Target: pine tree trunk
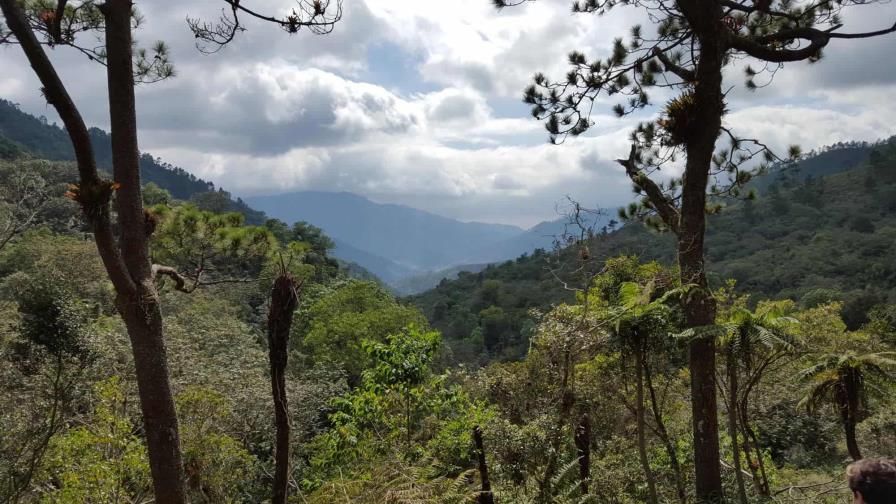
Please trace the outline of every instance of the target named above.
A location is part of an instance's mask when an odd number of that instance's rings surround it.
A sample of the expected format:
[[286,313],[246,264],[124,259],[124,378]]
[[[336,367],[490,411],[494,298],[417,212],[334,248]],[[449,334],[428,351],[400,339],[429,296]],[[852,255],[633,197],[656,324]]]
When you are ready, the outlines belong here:
[[161,503],[183,504],[187,502],[184,485],[183,467],[180,449],[176,411],[169,383],[166,350],[162,334],[162,318],[157,294],[150,284],[140,295],[139,300],[119,297],[118,307],[126,325],[132,349],[153,485],[155,501]]
[[287,272],[276,277],[272,288],[267,328],[271,371],[271,383],[275,417],[276,436],[275,443],[275,471],[272,492],[272,504],[285,504],[288,496],[290,457],[290,433],[291,429],[286,388],[285,374],[288,361],[288,342],[294,313],[298,305],[297,286],[295,281]]
[[[691,397],[696,493],[699,504],[720,502],[723,498],[719,461],[720,453],[719,447],[716,384],[716,348],[715,341],[708,337],[701,337],[690,342],[688,351],[691,377]],[[699,205],[691,210],[692,214],[700,213],[699,218],[692,216],[692,220],[700,222],[691,225],[689,231],[685,232],[679,242],[679,261],[681,268],[682,284],[696,286],[687,295],[683,305],[687,328],[697,328],[707,326],[714,322],[715,306],[708,289],[703,267],[703,235],[704,229],[703,216],[705,199],[700,197]]]
[[642,357],[643,348],[639,348],[636,353],[635,361],[636,379],[636,406],[635,410],[636,416],[637,437],[639,457],[647,484],[648,492],[648,504],[658,504],[658,499],[655,482],[655,477],[649,463],[646,442],[646,424],[645,419],[643,362]]
[[108,0],[101,8],[105,18],[105,28],[113,171],[114,179],[119,185],[116,202],[120,231],[119,243],[121,258],[135,287],[134,295],[119,293],[119,305],[131,340],[156,502],[178,504],[186,502],[177,417],[169,380],[160,305],[153,278],[143,212],[140,179],[133,69],[131,24],[132,4],[129,0]]
[[[683,179],[678,242],[678,258],[682,285],[693,287],[684,298],[682,304],[686,328],[698,328],[715,323],[716,306],[707,284],[704,260],[704,244],[706,225],[706,192],[716,140],[721,131],[721,119],[724,109],[722,91],[722,69],[724,61],[723,25],[717,21],[721,18],[721,8],[714,2],[712,8],[703,2],[688,1],[678,3],[692,25],[700,44],[700,53],[696,71],[696,81],[693,92],[694,104],[689,114],[692,124],[699,125],[689,130],[685,146],[687,157]],[[716,347],[714,339],[700,336],[689,344],[689,364],[691,375],[691,391],[696,497],[699,503],[714,503],[724,500],[721,480],[716,381]]]
[[739,432],[737,423],[738,383],[737,363],[735,354],[733,349],[730,345],[726,353],[727,360],[726,364],[729,384],[729,398],[728,427],[733,459],[733,463],[738,490],[738,497],[741,504],[748,504],[748,501],[744,479],[742,471],[740,448],[738,441]]

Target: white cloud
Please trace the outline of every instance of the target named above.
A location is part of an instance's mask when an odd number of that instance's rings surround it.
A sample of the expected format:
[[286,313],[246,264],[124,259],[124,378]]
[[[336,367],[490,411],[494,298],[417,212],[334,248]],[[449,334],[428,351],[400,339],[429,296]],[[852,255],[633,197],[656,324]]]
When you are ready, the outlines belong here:
[[[629,183],[614,159],[628,153],[626,134],[639,118],[616,119],[608,115],[610,99],[595,107],[596,126],[586,135],[560,146],[547,145],[543,125],[527,116],[518,98],[536,70],[556,77],[565,74],[567,52],[577,48],[593,58],[607,55],[613,38],[627,34],[631,25],[643,21],[640,9],[621,7],[604,17],[570,14],[568,0],[541,0],[498,12],[488,0],[353,0],[345,2],[345,18],[331,35],[319,38],[303,32],[293,37],[267,24],[250,22],[233,44],[214,56],[199,55],[184,22],[185,15],[217,16],[217,4],[197,1],[140,4],[148,21],[138,38],[145,42],[163,38],[171,45],[179,76],[171,81],[137,89],[142,148],[238,194],[261,194],[306,189],[353,191],[382,201],[405,203],[467,220],[493,220],[526,225],[554,217],[554,204],[568,194],[589,203],[613,207],[630,199]],[[781,71],[772,86],[751,94],[738,87],[728,95],[731,111],[725,121],[743,135],[757,137],[780,149],[794,142],[808,149],[843,140],[870,140],[896,133],[891,119],[896,113],[891,97],[896,90],[896,71],[887,62],[894,37],[868,41],[834,41],[820,64],[794,64]],[[73,52],[54,51],[54,60],[89,123],[105,128],[108,118],[103,69]],[[26,111],[54,117],[40,96],[39,87],[17,46],[0,49],[0,95],[21,103]],[[857,9],[845,18],[851,31],[876,28],[881,19],[896,18],[896,4],[887,4],[879,8]],[[259,0],[258,8],[284,10],[293,0]],[[743,76],[730,73],[728,83],[741,87]],[[654,98],[659,105],[664,98],[660,91]]]

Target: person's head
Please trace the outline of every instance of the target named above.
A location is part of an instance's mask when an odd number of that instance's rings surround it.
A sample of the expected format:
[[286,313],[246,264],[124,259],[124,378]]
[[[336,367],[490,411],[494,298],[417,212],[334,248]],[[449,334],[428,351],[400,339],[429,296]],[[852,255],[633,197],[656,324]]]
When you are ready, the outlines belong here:
[[853,492],[855,504],[891,504],[896,503],[896,460],[888,459],[864,459],[849,465],[847,469],[847,475],[849,487]]

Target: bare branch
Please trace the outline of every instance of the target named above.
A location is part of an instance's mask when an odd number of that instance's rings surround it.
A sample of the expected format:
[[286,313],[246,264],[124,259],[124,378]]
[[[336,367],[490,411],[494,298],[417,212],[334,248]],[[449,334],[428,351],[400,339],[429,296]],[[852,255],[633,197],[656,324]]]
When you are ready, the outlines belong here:
[[[835,25],[827,30],[820,30],[815,28],[803,27],[784,29],[774,33],[760,37],[750,38],[731,34],[729,38],[730,47],[762,60],[779,63],[805,60],[817,57],[822,49],[834,38],[843,39],[855,39],[870,38],[896,32],[896,22],[890,28],[860,33],[839,33],[835,31],[843,25]],[[807,40],[809,44],[796,49],[778,48],[781,44],[787,45],[799,40]]]
[[296,7],[288,14],[283,16],[267,15],[246,6],[243,0],[223,0],[230,8],[224,9],[216,22],[204,22],[197,18],[187,18],[188,25],[197,40],[196,47],[202,52],[207,54],[216,53],[233,40],[238,33],[244,31],[239,14],[243,14],[264,21],[276,24],[289,33],[296,33],[305,27],[316,35],[330,34],[341,19],[343,14],[342,0],[296,0]]
[[680,215],[679,211],[671,200],[666,195],[655,182],[648,177],[644,172],[637,167],[637,148],[635,144],[632,144],[628,159],[617,159],[616,161],[626,169],[626,173],[633,182],[639,187],[644,190],[651,203],[652,203],[665,224],[676,234],[679,232],[679,225]]
[[653,55],[659,59],[665,67],[666,70],[671,72],[686,82],[694,82],[696,78],[694,71],[680,66],[671,60],[667,55],[665,51],[661,50],[656,46],[653,50]]

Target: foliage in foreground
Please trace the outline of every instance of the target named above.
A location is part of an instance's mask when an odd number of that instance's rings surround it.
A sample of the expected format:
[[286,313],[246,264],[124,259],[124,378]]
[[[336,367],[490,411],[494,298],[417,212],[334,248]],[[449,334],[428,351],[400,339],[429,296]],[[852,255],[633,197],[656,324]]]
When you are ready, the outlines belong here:
[[[242,217],[205,211],[150,191],[157,205],[153,252],[173,264],[195,289],[185,292],[167,278],[162,290],[172,380],[181,427],[189,494],[195,503],[262,502],[270,496],[274,434],[263,323],[270,266],[265,250],[300,259],[289,268],[304,283],[292,333],[286,382],[293,433],[291,491],[293,502],[475,502],[481,491],[481,475],[472,434],[480,426],[493,497],[499,503],[596,502],[692,502],[689,389],[684,346],[690,337],[718,337],[723,459],[726,493],[759,502],[773,494],[779,502],[838,502],[843,499],[842,470],[850,452],[883,456],[896,450],[893,391],[896,307],[880,302],[857,323],[838,299],[819,295],[811,302],[753,300],[727,282],[715,294],[721,308],[715,326],[684,332],[678,299],[689,292],[663,264],[624,256],[610,258],[581,278],[574,297],[529,315],[526,358],[474,368],[451,366],[456,354],[416,308],[399,302],[377,284],[347,279],[327,256],[327,238],[308,226],[246,226]],[[145,444],[137,407],[133,365],[112,292],[91,243],[82,239],[78,221],[66,219],[66,202],[59,203],[0,250],[0,442],[0,497],[3,502],[143,502],[151,495]],[[490,343],[503,315],[492,309],[478,337]],[[26,161],[41,176],[41,165]]]

